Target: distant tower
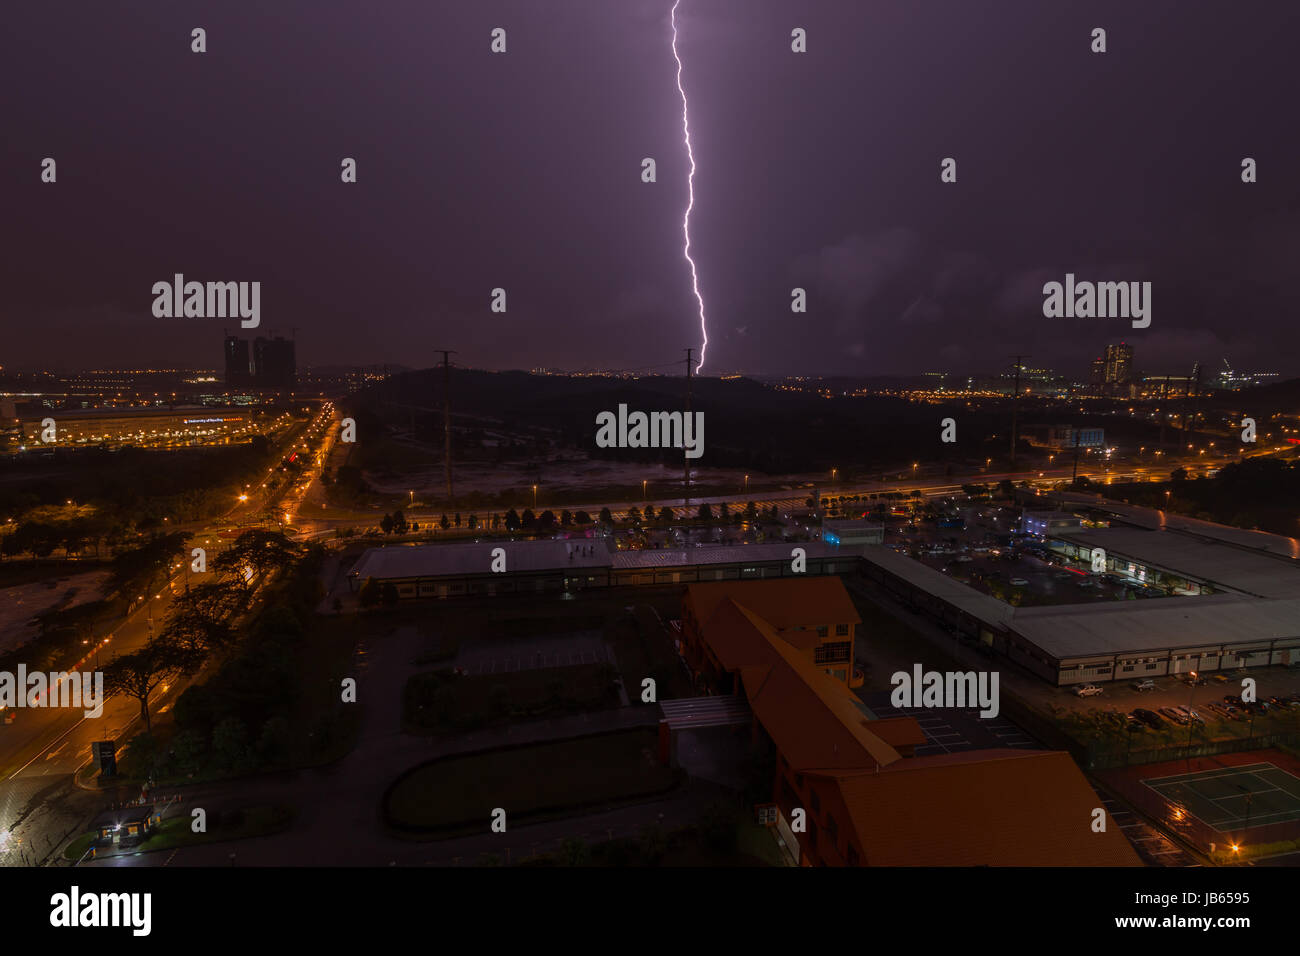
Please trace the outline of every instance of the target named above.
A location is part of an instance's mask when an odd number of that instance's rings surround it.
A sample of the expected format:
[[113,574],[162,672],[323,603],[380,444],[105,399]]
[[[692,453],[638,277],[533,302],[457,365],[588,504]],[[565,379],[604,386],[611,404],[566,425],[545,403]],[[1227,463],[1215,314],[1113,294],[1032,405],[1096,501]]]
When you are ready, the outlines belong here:
[[253,377],[248,342],[235,336],[226,335],[224,345],[225,373],[225,382],[228,387],[240,387],[250,385]]

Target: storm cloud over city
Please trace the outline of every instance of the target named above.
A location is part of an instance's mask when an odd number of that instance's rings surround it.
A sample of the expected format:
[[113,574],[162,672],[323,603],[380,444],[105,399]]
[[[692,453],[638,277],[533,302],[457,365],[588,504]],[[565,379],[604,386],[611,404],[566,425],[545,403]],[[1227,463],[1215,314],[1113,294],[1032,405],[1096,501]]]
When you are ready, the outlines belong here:
[[[449,928],[560,929],[573,939],[748,942],[735,927],[803,926],[812,909],[862,912],[863,887],[907,943],[1016,944],[1059,934],[1062,912],[1090,942],[1130,928],[1242,929],[1286,915],[1277,869],[1300,865],[1300,139],[1292,114],[1300,7],[1201,0],[415,0],[101,4],[61,0],[8,10],[0,50],[6,91],[0,181],[0,925],[5,932],[245,943],[283,925],[299,946],[392,930],[437,947]],[[883,867],[884,876],[789,883],[769,869]]]

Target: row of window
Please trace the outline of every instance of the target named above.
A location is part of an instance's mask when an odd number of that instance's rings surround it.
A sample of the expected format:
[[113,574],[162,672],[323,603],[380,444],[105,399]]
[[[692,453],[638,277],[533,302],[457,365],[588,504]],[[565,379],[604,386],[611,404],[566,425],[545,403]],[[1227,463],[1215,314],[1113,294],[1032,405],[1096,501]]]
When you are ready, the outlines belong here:
[[834,663],[849,662],[851,654],[851,642],[832,642],[820,645],[815,649],[814,656],[815,663],[820,665]]

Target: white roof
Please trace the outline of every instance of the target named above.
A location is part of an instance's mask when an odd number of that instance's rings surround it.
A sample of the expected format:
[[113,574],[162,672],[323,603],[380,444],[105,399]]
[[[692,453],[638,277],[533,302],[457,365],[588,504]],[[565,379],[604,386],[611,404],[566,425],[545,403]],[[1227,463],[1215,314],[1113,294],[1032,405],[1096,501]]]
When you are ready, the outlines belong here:
[[607,568],[611,563],[609,551],[602,540],[592,539],[502,541],[486,539],[480,542],[413,546],[372,547],[364,552],[353,569],[361,580],[371,577],[382,579],[429,577],[452,577],[491,573],[493,550],[500,548],[505,550],[507,572],[532,572],[584,567]]
[[1289,558],[1280,557],[1273,551],[1262,551],[1184,532],[1112,526],[1104,529],[1088,529],[1058,533],[1054,537],[1089,548],[1099,547],[1112,554],[1197,580],[1255,596],[1280,599],[1300,597],[1300,564]]
[[1234,645],[1234,649],[1265,648],[1275,639],[1293,639],[1300,645],[1300,599],[1266,600],[1234,595],[1220,595],[1111,602],[1104,604],[1049,606],[1017,609],[1010,629],[1059,660],[1118,655],[1140,656],[1143,651],[1162,652]]

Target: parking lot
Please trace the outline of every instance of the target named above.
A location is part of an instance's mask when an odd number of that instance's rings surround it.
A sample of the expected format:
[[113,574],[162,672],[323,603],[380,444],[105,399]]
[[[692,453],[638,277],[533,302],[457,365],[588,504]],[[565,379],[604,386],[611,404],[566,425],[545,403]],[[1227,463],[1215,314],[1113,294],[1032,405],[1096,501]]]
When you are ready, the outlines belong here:
[[907,716],[916,719],[928,742],[914,750],[916,756],[953,753],[962,751],[1000,748],[1043,749],[1041,745],[1021,729],[1001,715],[993,718],[980,718],[979,708],[897,708],[891,705],[889,692],[875,692],[863,696],[864,703],[880,718]]
[[[1074,688],[1060,688],[1052,692],[1051,707],[1074,723],[1096,721],[1093,727],[1099,733],[1107,728],[1124,727],[1131,731],[1132,747],[1139,749],[1156,744],[1169,745],[1176,741],[1218,740],[1300,732],[1300,675],[1292,668],[1274,667],[1212,675],[1195,687],[1171,677],[1152,679],[1153,690],[1137,690],[1137,681],[1105,682],[1096,685],[1102,692],[1091,696],[1077,697]],[[1243,678],[1256,680],[1256,701],[1245,703],[1240,698]]]

